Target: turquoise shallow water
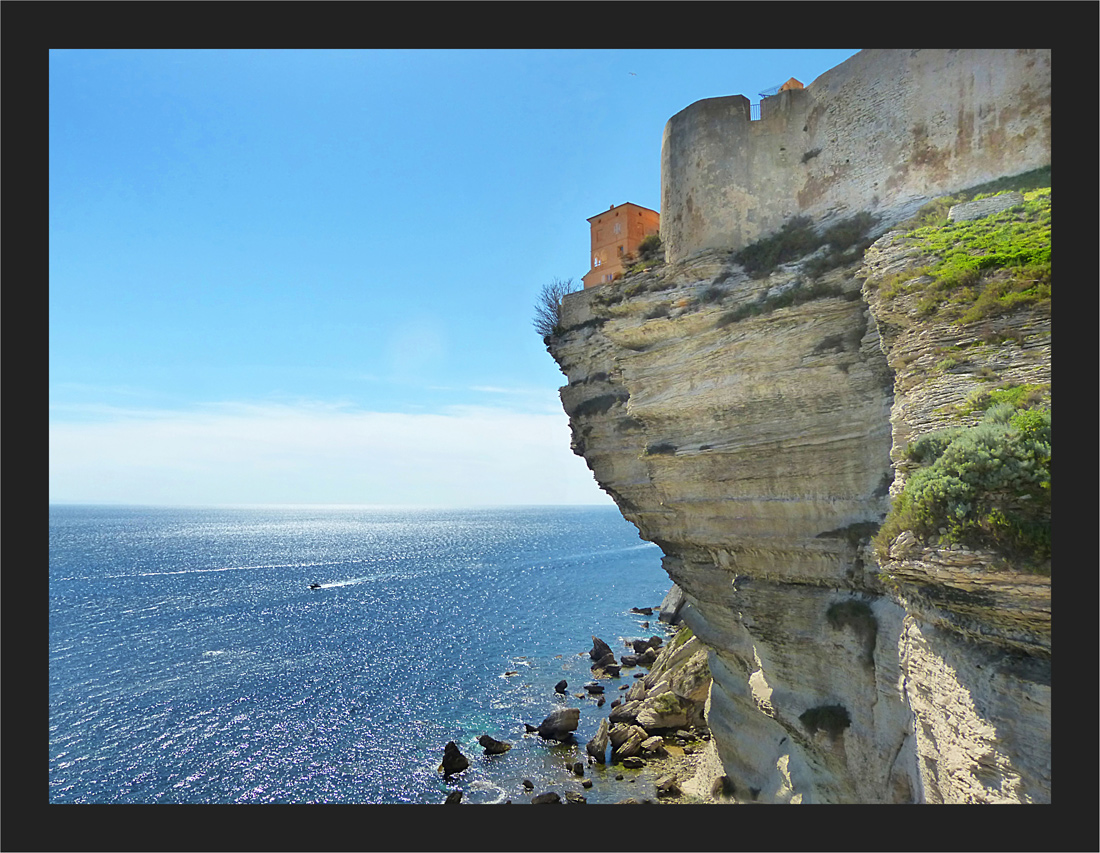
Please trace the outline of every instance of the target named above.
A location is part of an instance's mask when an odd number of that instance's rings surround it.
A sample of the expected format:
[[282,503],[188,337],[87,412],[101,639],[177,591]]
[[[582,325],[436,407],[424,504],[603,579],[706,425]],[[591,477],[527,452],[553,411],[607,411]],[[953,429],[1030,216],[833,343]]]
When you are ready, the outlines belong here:
[[[539,508],[452,511],[351,508],[187,509],[57,506],[50,508],[50,744],[49,799],[51,803],[439,803],[457,787],[468,802],[526,801],[521,780],[530,778],[541,790],[581,790],[564,765],[579,758],[605,712],[590,699],[573,697],[590,678],[588,651],[593,633],[619,648],[625,639],[659,633],[655,616],[647,630],[630,607],[658,605],[670,585],[656,546],[642,541],[615,508]],[[582,708],[576,745],[556,745],[523,732],[562,704]],[[471,760],[471,768],[447,784],[438,771],[444,745],[452,739]],[[614,802],[631,793],[594,767],[588,802]],[[476,742],[481,733],[515,744],[505,755],[486,757]],[[630,677],[627,669],[621,682],[608,682],[608,702]],[[564,677],[571,685],[565,697],[554,694],[553,685]]]

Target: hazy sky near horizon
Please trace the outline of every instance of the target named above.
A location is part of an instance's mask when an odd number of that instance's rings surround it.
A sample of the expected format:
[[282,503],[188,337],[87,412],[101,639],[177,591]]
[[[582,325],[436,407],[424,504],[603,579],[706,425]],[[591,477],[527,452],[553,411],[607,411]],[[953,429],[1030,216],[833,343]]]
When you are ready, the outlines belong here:
[[556,278],[579,281],[588,270],[588,217],[624,201],[660,210],[660,140],[667,118],[702,98],[759,92],[795,77],[807,84],[858,51],[836,50],[397,50],[391,51],[51,50],[49,74],[49,214],[50,501],[182,505],[306,503],[441,506],[611,503],[569,447],[569,428],[556,391],[564,379],[531,325],[539,288]]

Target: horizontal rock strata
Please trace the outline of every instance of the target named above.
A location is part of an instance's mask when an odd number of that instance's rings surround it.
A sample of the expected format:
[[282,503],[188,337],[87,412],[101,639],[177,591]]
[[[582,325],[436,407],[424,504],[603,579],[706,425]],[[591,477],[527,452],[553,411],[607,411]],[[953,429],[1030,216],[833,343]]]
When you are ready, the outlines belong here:
[[[550,350],[568,379],[560,398],[570,418],[573,448],[643,537],[662,546],[664,567],[676,585],[675,616],[695,633],[694,655],[705,649],[709,723],[722,772],[721,801],[790,803],[899,802],[1040,802],[1049,800],[1049,767],[1043,749],[1049,734],[1049,674],[1033,655],[1049,644],[1049,584],[1032,577],[988,573],[988,560],[971,552],[917,549],[887,568],[878,565],[867,543],[887,513],[900,448],[913,437],[945,423],[942,406],[963,401],[973,385],[969,376],[922,382],[920,342],[952,330],[907,330],[897,317],[879,317],[864,298],[863,278],[910,262],[898,237],[888,235],[868,261],[832,270],[812,281],[796,263],[754,280],[718,251],[565,297],[562,309],[563,333],[549,340]],[[1009,361],[1007,374],[1034,377],[1050,334],[1041,318],[1018,318],[1028,356]],[[655,696],[648,690],[616,709],[623,722],[642,724],[641,705]],[[688,666],[669,691],[694,696]]]

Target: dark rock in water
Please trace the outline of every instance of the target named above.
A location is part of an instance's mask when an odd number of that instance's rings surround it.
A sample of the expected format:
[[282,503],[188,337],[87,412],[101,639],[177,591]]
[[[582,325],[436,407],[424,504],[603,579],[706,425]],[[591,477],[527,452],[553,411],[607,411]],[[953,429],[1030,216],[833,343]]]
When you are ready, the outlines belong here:
[[544,738],[560,740],[567,740],[578,727],[580,711],[578,708],[560,708],[552,712],[539,726],[537,730],[538,734]]
[[611,663],[609,664],[605,664],[599,667],[595,668],[594,674],[598,676],[602,675],[606,675],[611,677],[618,678],[620,674],[620,666],[617,664]]
[[638,769],[645,766],[645,761],[637,756],[629,756],[622,759],[622,765],[627,768]]
[[645,666],[650,666],[657,660],[658,654],[657,650],[651,647],[638,657],[638,663]]
[[621,666],[626,667],[632,667],[637,665],[637,655],[622,655],[620,659]]
[[488,735],[481,735],[478,740],[479,744],[484,747],[484,751],[486,755],[499,754],[506,752],[512,748],[512,744],[496,740]]
[[460,804],[463,794],[462,790],[456,790],[448,794],[444,804]]
[[584,764],[578,761],[572,764],[571,769],[574,774],[575,775],[584,777]]
[[561,804],[561,798],[556,792],[551,791],[535,796],[531,801],[532,804]]
[[469,761],[460,751],[456,743],[452,741],[446,744],[444,751],[443,761],[440,768],[443,772],[445,777],[461,772],[469,767]]
[[518,675],[520,673],[517,671],[507,671],[503,674],[507,677]]
[[604,691],[604,686],[596,682],[585,683],[585,690],[592,694],[602,694]]
[[644,621],[641,623],[641,627],[644,628],[648,629],[650,627],[650,623],[648,621]]
[[620,773],[615,776],[615,780],[620,781],[624,780],[624,775]]
[[609,652],[609,653],[602,656],[592,664],[591,669],[593,670],[616,665],[614,654]]
[[567,804],[586,804],[587,802],[585,797],[575,792],[570,791],[565,793],[565,800]]
[[555,685],[554,691],[558,693],[564,694],[568,685],[567,684],[567,680],[563,679]]
[[663,645],[663,641],[660,637],[652,636],[647,639],[639,639],[633,640],[630,644],[636,655],[641,656],[651,649],[657,651]]
[[653,607],[632,607],[631,612],[647,616],[652,615],[653,611]]
[[534,787],[534,783],[528,779],[524,779],[522,784],[525,789],[532,790]]
[[529,724],[525,724],[525,733],[538,733],[538,728]]
[[619,699],[614,699],[611,704],[611,708],[613,709],[621,705],[623,700]]
[[588,789],[593,786],[593,782],[589,779],[585,779],[581,782],[582,788]]
[[597,637],[593,636],[593,647],[589,654],[593,661],[598,661],[605,656],[612,653],[612,650],[608,644]]
[[586,745],[586,752],[602,764],[606,763],[606,751],[609,740],[609,728],[607,719],[605,718],[600,720],[600,724],[596,734]]
[[674,777],[672,776],[666,776],[658,781],[656,785],[656,794],[658,798],[677,796],[682,793]]
[[597,702],[597,707],[602,707],[605,703],[605,697],[601,696],[600,697]]

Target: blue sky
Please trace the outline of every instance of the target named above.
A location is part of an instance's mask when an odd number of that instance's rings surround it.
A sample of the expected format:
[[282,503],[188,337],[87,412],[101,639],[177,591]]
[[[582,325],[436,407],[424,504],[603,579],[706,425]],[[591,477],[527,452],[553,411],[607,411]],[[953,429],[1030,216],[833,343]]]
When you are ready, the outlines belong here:
[[668,117],[701,98],[758,92],[794,77],[807,84],[857,50],[50,51],[50,501],[196,505],[297,503],[461,506],[610,503],[581,459],[569,452],[569,429],[556,392],[564,379],[532,327],[533,305],[541,286],[556,278],[579,280],[588,269],[588,217],[624,201],[660,209],[660,139]]

